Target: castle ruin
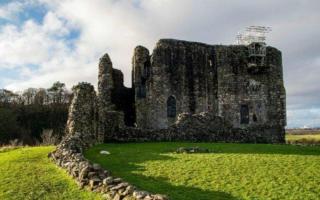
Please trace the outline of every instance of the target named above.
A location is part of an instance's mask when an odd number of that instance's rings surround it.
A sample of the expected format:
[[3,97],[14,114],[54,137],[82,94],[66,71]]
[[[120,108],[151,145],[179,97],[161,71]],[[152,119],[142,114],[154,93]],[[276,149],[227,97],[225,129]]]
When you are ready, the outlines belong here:
[[261,47],[259,43],[253,43],[249,45],[214,45],[170,39],[160,39],[156,45],[151,55],[145,47],[139,46],[135,48],[132,63],[132,88],[128,88],[123,85],[123,75],[121,71],[113,68],[111,60],[107,54],[100,59],[99,70],[98,97],[100,136],[100,140],[110,133],[110,128],[119,132],[123,129],[130,127],[143,130],[164,130],[176,125],[180,115],[188,114],[192,116],[201,113],[205,113],[222,118],[224,122],[221,129],[254,130],[265,142],[284,142],[284,128],[286,124],[285,91],[283,79],[281,51],[269,46],[264,49],[264,54],[252,54],[252,51],[259,52]]
[[139,46],[135,48],[132,62],[133,66],[132,75],[132,88],[128,88],[123,85],[123,75],[121,71],[113,68],[110,57],[106,54],[100,59],[98,81],[98,95],[90,83],[80,83],[73,88],[73,97],[69,110],[66,132],[66,136],[53,152],[48,155],[59,166],[66,169],[71,176],[75,178],[81,187],[89,186],[92,191],[101,192],[108,199],[135,199],[168,200],[167,196],[141,191],[121,179],[112,177],[110,173],[97,164],[90,163],[83,155],[84,150],[94,144],[112,141],[122,142],[145,141],[185,141],[226,142],[275,143],[284,143],[286,115],[281,52],[275,48],[266,46],[262,43],[253,42],[247,45],[209,45],[201,43],[169,39],[163,39],[158,42],[151,55],[145,47]]

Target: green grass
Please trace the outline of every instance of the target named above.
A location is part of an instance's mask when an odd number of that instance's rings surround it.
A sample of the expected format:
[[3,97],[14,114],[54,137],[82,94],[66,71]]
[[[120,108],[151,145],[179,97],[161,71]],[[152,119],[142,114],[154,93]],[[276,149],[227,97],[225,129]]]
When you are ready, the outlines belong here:
[[73,179],[67,175],[65,171],[59,168],[47,158],[47,154],[55,148],[53,147],[26,147],[12,150],[0,151],[0,200],[33,200],[37,199],[60,200],[66,199],[70,200],[87,199],[100,199],[100,197],[93,193],[83,190],[81,191]]
[[286,137],[286,141],[295,141],[303,139],[308,140],[313,140],[320,141],[320,134],[305,134],[301,135],[291,134],[287,134]]
[[[127,144],[104,144],[93,147],[85,153],[86,157],[95,162],[99,163],[112,172],[114,176],[121,177],[141,189],[156,193],[167,194],[172,200],[202,200],[225,199],[306,199],[310,200],[315,199],[320,199],[320,147],[311,147],[287,145],[252,144],[233,144],[193,143],[129,143]],[[176,148],[182,146],[197,146],[207,148],[215,152],[206,154],[178,154],[172,153]],[[99,150],[107,150],[112,153],[109,155],[100,155]]]

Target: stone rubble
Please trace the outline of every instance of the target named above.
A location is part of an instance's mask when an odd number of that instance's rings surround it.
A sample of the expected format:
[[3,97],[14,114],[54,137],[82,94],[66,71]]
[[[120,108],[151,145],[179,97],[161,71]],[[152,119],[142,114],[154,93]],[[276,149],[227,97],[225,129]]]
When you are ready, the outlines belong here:
[[176,153],[208,153],[210,152],[209,149],[197,147],[178,147],[180,148],[176,149]]
[[110,155],[110,152],[108,151],[102,150],[101,149],[100,154],[105,155]]

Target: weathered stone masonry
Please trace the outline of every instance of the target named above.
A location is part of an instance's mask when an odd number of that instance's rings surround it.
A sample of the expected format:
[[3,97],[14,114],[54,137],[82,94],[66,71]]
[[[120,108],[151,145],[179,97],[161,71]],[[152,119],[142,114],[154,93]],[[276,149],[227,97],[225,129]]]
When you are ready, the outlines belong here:
[[[258,58],[250,57],[248,46],[240,45],[209,45],[201,43],[167,39],[163,39],[158,42],[151,56],[146,48],[139,46],[135,49],[133,59],[133,86],[135,93],[136,124],[139,129],[167,129],[174,124],[181,113],[197,114],[203,112],[207,112],[213,115],[221,117],[235,129],[250,132],[245,142],[284,142],[284,128],[286,124],[285,91],[283,81],[281,52],[273,47],[267,47],[263,65],[258,62]],[[227,129],[226,134],[232,130],[225,126],[220,128]],[[228,141],[239,141],[231,138],[227,134]]]
[[283,82],[281,52],[272,47],[268,47],[261,63],[261,57],[251,57],[248,50],[259,46],[259,44],[250,46],[234,45],[229,46],[213,45],[169,39],[159,40],[151,56],[145,47],[139,46],[135,48],[133,57],[132,88],[128,88],[123,85],[123,75],[121,71],[113,68],[111,61],[107,53],[100,60],[98,82],[98,96],[95,92],[93,86],[87,83],[81,83],[74,87],[74,96],[70,107],[66,131],[67,135],[54,152],[49,155],[58,165],[66,169],[78,182],[81,187],[88,186],[92,190],[103,193],[107,199],[122,200],[136,199],[155,200],[167,199],[166,197],[136,190],[132,185],[112,176],[98,165],[91,163],[82,156],[85,149],[97,143],[113,141],[123,142],[142,141],[211,141],[280,143],[284,142],[284,128],[286,124],[285,93]]
[[[263,64],[249,54],[249,47],[242,45],[209,45],[201,43],[167,39],[163,39],[158,42],[151,55],[145,47],[139,46],[135,48],[132,63],[133,67],[132,76],[132,88],[123,87],[123,76],[120,70],[113,69],[111,60],[107,54],[100,59],[99,70],[98,100],[99,110],[99,121],[100,127],[98,133],[100,137],[99,141],[123,141],[129,140],[139,141],[140,139],[136,137],[138,131],[142,135],[146,134],[149,140],[154,140],[156,136],[158,140],[181,140],[181,134],[188,135],[191,129],[185,129],[183,134],[178,126],[183,122],[177,118],[187,112],[188,116],[197,115],[204,112],[210,115],[222,118],[225,123],[215,125],[215,130],[210,128],[211,132],[206,133],[207,137],[199,136],[196,141],[218,141],[243,142],[263,142],[267,143],[284,142],[284,128],[286,124],[285,93],[283,82],[281,52],[272,47],[267,47]],[[241,139],[230,137],[236,133],[246,133]],[[126,138],[119,136],[123,135],[130,136],[131,131],[136,136]],[[207,127],[198,127],[198,132],[203,132]],[[194,136],[189,139],[186,135],[185,140],[195,140]],[[141,140],[147,140],[144,136]]]
[[[98,164],[91,163],[82,155],[85,149],[99,142],[100,135],[97,135],[96,124],[96,96],[93,86],[87,83],[81,83],[73,88],[73,92],[74,96],[70,107],[67,126],[67,135],[57,147],[55,151],[49,154],[58,166],[66,169],[71,176],[76,179],[80,187],[86,187],[95,192],[102,193],[105,199],[112,200],[167,200],[165,196],[157,194],[151,194],[145,191],[137,190],[135,187],[119,178],[113,177],[110,172],[104,169]],[[107,114],[108,118],[111,115]]]
[[[285,93],[283,78],[281,52],[273,47],[267,47],[263,58],[264,62],[260,62],[261,58],[252,57],[249,52],[254,48],[259,47],[259,44],[253,44],[248,46],[240,45],[225,46],[221,45],[209,45],[201,43],[169,39],[163,39],[158,42],[151,55],[145,47],[139,46],[135,48],[132,63],[132,88],[128,88],[123,85],[123,75],[121,71],[113,68],[111,60],[107,53],[99,60],[98,93],[97,98],[92,90],[90,98],[98,100],[93,103],[82,107],[91,106],[94,118],[89,120],[85,131],[94,130],[98,142],[109,141],[140,141],[139,137],[130,137],[130,132],[134,135],[145,135],[142,140],[165,140],[181,140],[181,134],[185,135],[184,140],[201,141],[260,142],[272,143],[277,142],[284,142],[284,128],[286,124]],[[214,124],[204,117],[202,125],[192,124],[192,119],[210,115],[212,119],[221,118],[223,123]],[[203,136],[187,138],[188,133],[192,132],[196,127],[198,132],[209,131]],[[238,133],[246,133],[241,139],[230,136]],[[180,127],[184,124],[183,119],[190,122],[188,129]],[[81,110],[81,104],[74,110]],[[127,138],[121,137],[126,134]]]
[[82,83],[73,87],[73,92],[74,96],[70,105],[69,110],[67,123],[66,130],[66,135],[73,135],[77,133],[81,133],[88,143],[95,143],[97,136],[96,137],[97,131],[97,120],[96,115],[97,111],[96,100],[96,94],[93,86],[89,84]]

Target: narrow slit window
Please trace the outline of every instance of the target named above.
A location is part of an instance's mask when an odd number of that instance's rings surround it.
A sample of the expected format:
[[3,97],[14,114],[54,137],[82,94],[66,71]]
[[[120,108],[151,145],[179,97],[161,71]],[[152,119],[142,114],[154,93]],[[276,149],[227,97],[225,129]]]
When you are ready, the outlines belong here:
[[176,101],[175,97],[171,96],[167,99],[167,117],[170,118],[175,118],[176,116]]
[[240,123],[243,124],[249,124],[249,109],[248,105],[241,105],[240,110]]
[[146,98],[146,83],[145,79],[142,79],[141,84],[138,88],[138,95],[136,95],[140,98]]

